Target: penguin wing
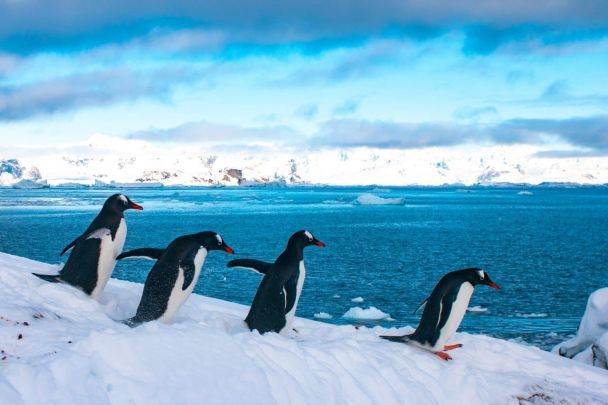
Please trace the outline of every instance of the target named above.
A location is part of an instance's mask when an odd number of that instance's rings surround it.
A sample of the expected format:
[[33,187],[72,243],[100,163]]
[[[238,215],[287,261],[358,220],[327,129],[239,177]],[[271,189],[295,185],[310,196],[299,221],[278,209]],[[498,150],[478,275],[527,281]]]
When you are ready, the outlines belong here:
[[289,313],[289,312],[294,306],[297,294],[297,285],[298,277],[294,276],[288,280],[284,287],[284,291],[286,295],[285,300],[285,314]]
[[117,260],[128,258],[143,258],[153,260],[157,260],[161,257],[165,250],[166,249],[152,248],[140,248],[121,253],[117,258]]
[[82,234],[81,236],[79,236],[71,242],[61,251],[60,256],[61,256],[74,247],[78,241],[82,238]]
[[180,261],[180,267],[184,274],[184,281],[182,286],[182,290],[186,290],[193,280],[195,275],[195,270],[194,257],[197,251],[193,251],[193,252],[189,254]]
[[237,267],[255,271],[262,274],[266,274],[272,265],[273,264],[262,261],[253,259],[236,259],[230,261],[227,265],[227,267],[232,268]]
[[415,315],[421,308],[425,307],[428,302],[428,301],[430,297],[427,297],[415,310],[413,313]]
[[441,331],[447,322],[451,313],[453,304],[457,296],[459,289],[454,289],[442,297],[441,304],[441,308],[439,321],[436,328],[437,332]]

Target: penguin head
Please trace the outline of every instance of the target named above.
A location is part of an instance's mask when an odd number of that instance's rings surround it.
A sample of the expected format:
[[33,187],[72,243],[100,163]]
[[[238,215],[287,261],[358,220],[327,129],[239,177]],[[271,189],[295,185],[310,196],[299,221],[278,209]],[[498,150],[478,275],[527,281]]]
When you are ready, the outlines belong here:
[[106,210],[110,210],[114,212],[121,213],[128,209],[143,210],[143,207],[133,202],[126,196],[122,194],[114,194],[108,198],[104,204],[103,209]]
[[315,238],[312,233],[306,230],[300,230],[292,235],[289,240],[288,245],[297,246],[303,248],[309,246],[315,245],[321,247],[327,246],[322,242]]
[[234,254],[234,250],[227,245],[219,234],[215,232],[209,231],[204,232],[200,232],[195,235],[197,242],[208,251],[213,250],[222,250],[230,254]]
[[479,268],[468,268],[467,271],[467,280],[474,286],[481,284],[489,286],[500,291],[500,287],[490,279],[489,275],[483,270]]

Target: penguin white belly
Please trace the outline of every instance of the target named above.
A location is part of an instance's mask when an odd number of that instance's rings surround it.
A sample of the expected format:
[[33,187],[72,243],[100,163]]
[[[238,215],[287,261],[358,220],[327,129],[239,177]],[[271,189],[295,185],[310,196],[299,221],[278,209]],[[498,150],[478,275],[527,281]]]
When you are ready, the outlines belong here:
[[126,223],[123,218],[120,223],[115,236],[114,240],[112,240],[111,233],[108,228],[102,228],[91,233],[86,239],[94,239],[96,238],[101,240],[97,269],[97,282],[91,294],[91,298],[98,299],[110,278],[116,263],[116,257],[121,253],[126,237]]
[[299,276],[297,282],[296,291],[296,295],[293,307],[286,315],[286,323],[280,332],[280,333],[292,331],[292,325],[294,320],[297,307],[303,286],[306,273],[304,262],[300,260],[299,269]]
[[185,290],[182,289],[184,281],[184,271],[180,265],[178,271],[178,277],[170,295],[165,313],[159,318],[159,320],[166,323],[170,322],[175,314],[190,295],[192,292],[198,280],[207,254],[207,250],[201,247],[195,256],[194,261],[195,274],[191,283]]
[[468,282],[464,282],[461,286],[455,300],[452,305],[451,311],[448,316],[449,316],[447,321],[439,332],[440,335],[433,349],[435,351],[443,350],[444,346],[457,330],[463,319],[470,301],[474,289],[473,285]]

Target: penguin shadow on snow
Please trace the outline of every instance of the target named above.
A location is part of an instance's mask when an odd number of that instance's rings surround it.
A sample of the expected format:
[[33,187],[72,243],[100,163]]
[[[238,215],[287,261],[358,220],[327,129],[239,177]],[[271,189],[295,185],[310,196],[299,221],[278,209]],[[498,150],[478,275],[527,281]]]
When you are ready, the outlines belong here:
[[229,254],[235,253],[224,241],[218,233],[207,231],[175,238],[165,249],[155,248],[139,248],[120,254],[117,259],[122,260],[126,258],[148,258],[156,261],[149,273],[144,284],[143,292],[135,316],[121,322],[133,327],[145,322],[157,320],[167,323],[171,322],[175,314],[191,294],[198,280],[208,252],[214,250],[222,250]]
[[457,330],[464,317],[475,287],[480,284],[489,286],[499,291],[500,287],[490,279],[489,275],[484,270],[477,268],[468,268],[448,273],[441,278],[430,294],[414,313],[424,306],[424,310],[417,328],[412,334],[397,336],[379,336],[392,342],[405,343],[432,352],[443,360],[452,360],[452,356],[445,352],[462,347],[462,344],[446,345]]

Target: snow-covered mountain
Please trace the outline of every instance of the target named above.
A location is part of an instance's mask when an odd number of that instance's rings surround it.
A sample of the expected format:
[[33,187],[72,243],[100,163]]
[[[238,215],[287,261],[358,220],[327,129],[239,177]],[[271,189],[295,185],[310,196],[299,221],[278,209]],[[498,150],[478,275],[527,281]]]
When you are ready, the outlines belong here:
[[51,148],[35,147],[0,148],[0,185],[12,185],[24,179],[33,181],[22,185],[27,186],[45,181],[52,185],[73,184],[133,183],[142,185],[248,185],[262,183],[352,185],[416,185],[525,183],[562,182],[584,184],[608,184],[608,157],[542,157],[543,150],[537,147],[522,145],[467,148],[385,149],[358,148],[344,149],[280,148],[267,146],[220,148],[193,145],[188,148],[94,134],[85,144]]

